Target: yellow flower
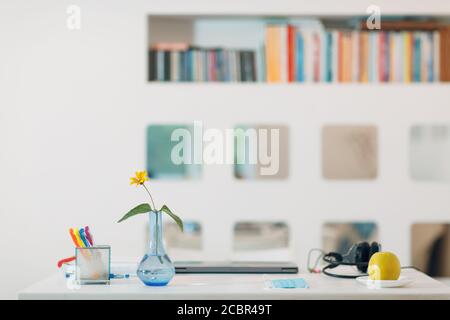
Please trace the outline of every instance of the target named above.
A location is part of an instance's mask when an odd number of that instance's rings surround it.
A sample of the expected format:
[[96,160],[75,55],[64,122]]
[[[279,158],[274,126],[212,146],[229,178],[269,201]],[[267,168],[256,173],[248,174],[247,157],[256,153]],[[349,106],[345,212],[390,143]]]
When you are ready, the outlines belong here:
[[130,185],[136,184],[136,186],[142,185],[147,181],[150,179],[147,176],[147,171],[138,171],[135,173],[135,177],[131,177],[130,180]]

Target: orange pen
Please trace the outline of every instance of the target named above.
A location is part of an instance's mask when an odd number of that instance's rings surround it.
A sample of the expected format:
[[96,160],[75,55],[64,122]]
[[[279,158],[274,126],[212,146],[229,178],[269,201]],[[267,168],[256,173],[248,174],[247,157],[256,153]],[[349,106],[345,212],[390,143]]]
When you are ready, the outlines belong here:
[[74,231],[71,227],[69,230],[69,232],[73,242],[76,247],[81,247],[81,245],[79,244],[77,239],[74,233]]

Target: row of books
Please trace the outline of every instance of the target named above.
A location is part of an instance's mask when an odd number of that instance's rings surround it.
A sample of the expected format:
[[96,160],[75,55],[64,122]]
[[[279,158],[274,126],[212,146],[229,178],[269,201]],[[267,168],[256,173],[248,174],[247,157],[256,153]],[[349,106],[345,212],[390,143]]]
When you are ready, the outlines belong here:
[[450,26],[443,26],[433,22],[416,22],[412,21],[384,22],[381,30],[364,30],[364,26],[335,26],[325,25],[319,20],[299,21],[266,25],[260,45],[253,49],[205,48],[193,46],[185,43],[157,43],[152,45],[149,51],[149,81],[211,81],[234,82],[364,82],[423,82],[450,81]]
[[438,31],[387,31],[307,30],[291,25],[268,25],[266,29],[266,67],[267,71],[266,80],[272,82],[431,82],[440,80],[440,35]]
[[149,50],[149,81],[211,81],[234,82],[252,82],[256,81],[256,62],[255,52],[250,50],[231,50],[219,48],[207,48],[191,47],[186,44],[156,44]]

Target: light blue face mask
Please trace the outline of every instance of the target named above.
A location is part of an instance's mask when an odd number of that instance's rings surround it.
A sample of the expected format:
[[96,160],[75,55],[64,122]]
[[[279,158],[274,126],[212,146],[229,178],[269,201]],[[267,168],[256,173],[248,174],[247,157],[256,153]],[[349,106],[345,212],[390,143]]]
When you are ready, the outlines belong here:
[[308,284],[306,282],[303,278],[293,278],[291,279],[277,279],[269,281],[269,286],[272,288],[309,288]]

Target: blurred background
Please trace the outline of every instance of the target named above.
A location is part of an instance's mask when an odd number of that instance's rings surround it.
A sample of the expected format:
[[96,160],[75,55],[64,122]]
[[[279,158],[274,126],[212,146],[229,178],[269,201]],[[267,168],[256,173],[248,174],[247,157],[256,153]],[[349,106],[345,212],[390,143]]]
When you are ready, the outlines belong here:
[[[111,244],[113,259],[140,260],[148,242],[148,219],[143,215],[117,225],[117,220],[133,206],[147,200],[145,192],[129,185],[129,178],[138,170],[148,170],[151,179],[149,186],[158,205],[166,204],[187,223],[183,234],[166,218],[165,241],[172,259],[233,260],[296,260],[304,273],[308,251],[316,247],[344,252],[357,241],[379,241],[385,250],[396,252],[403,265],[413,265],[435,277],[450,277],[450,129],[449,88],[450,42],[446,29],[450,15],[449,1],[364,1],[249,0],[245,1],[167,0],[130,1],[108,0],[0,0],[0,212],[3,243],[0,258],[0,298],[15,299],[19,290],[58,271],[55,262],[74,253],[67,229],[89,225],[98,244]],[[347,55],[315,75],[314,53],[304,53],[302,77],[293,80],[270,62],[285,53],[276,32],[283,34],[285,25],[294,24],[303,40],[328,30],[330,35],[365,39],[361,24],[371,3],[379,6],[382,14],[398,22],[388,31],[418,35],[424,48],[418,51],[437,62],[428,65],[428,59],[415,68],[410,53],[408,66],[402,64],[404,51],[395,54],[391,61],[401,65],[386,78],[377,73],[379,62],[370,53],[364,66],[371,71],[364,77],[362,58],[353,52],[351,39],[344,45]],[[224,130],[242,128],[280,128],[280,171],[269,179],[259,175],[259,165],[173,165],[167,156],[173,145],[169,138],[173,128],[191,129],[194,121],[202,121],[205,128]],[[198,56],[195,73],[179,75],[174,67],[168,73],[167,62],[176,65],[182,55],[170,55],[173,44],[185,51],[205,52],[206,56]],[[243,73],[209,74],[199,61],[204,58],[208,67],[220,56],[219,51],[242,63]],[[275,40],[282,53],[272,48]],[[243,68],[249,60],[253,69]],[[372,53],[381,50],[371,46]]]

